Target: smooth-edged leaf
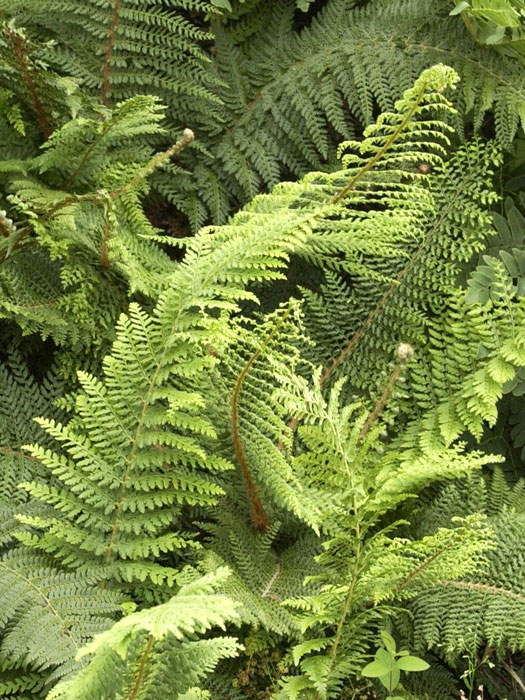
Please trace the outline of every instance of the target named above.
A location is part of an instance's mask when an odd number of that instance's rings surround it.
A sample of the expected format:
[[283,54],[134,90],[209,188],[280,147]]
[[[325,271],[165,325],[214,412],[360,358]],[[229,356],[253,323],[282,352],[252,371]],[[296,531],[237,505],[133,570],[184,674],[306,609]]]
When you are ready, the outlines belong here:
[[390,673],[390,666],[381,661],[375,660],[368,664],[361,672],[362,676],[373,678],[380,678],[380,677]]
[[484,42],[488,45],[493,45],[499,43],[505,36],[505,27],[501,26],[497,26],[489,33]]
[[427,670],[429,668],[429,664],[421,658],[409,655],[400,658],[395,662],[400,670],[411,672],[418,672]]
[[457,15],[459,14],[470,7],[469,3],[464,0],[460,2],[455,6],[455,8],[448,14],[451,16]]
[[387,651],[394,653],[396,652],[396,644],[394,639],[389,633],[385,631],[381,631],[380,635]]

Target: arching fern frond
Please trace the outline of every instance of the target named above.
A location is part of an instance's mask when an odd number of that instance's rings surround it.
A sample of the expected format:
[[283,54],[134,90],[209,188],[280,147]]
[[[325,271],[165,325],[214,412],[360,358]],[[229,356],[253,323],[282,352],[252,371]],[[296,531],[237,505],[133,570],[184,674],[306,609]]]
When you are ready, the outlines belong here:
[[416,598],[410,606],[413,617],[414,643],[418,649],[431,648],[454,664],[464,652],[473,653],[487,643],[498,654],[504,654],[506,649],[525,649],[525,593],[521,572],[524,555],[523,532],[525,526],[524,505],[524,483],[520,480],[511,490],[499,469],[486,481],[478,476],[457,484],[446,484],[433,498],[425,500],[425,504],[414,524],[417,532],[430,532],[437,526],[445,526],[457,513],[485,512],[496,537],[497,546],[487,554],[487,565],[453,582],[447,576],[438,584]]
[[[105,383],[85,373],[78,374],[83,389],[76,401],[77,419],[67,427],[45,419],[40,421],[48,433],[62,444],[66,456],[32,445],[29,452],[43,463],[60,485],[31,482],[23,485],[32,497],[56,508],[54,517],[21,520],[41,530],[37,536],[19,535],[25,543],[51,552],[69,564],[104,570],[103,578],[173,580],[173,574],[155,561],[160,554],[177,550],[192,540],[187,533],[173,531],[173,521],[184,503],[206,506],[214,505],[222,490],[213,475],[230,466],[217,452],[216,425],[207,418],[205,396],[214,396],[210,388],[211,368],[221,359],[221,347],[232,339],[228,318],[239,309],[239,302],[257,300],[247,285],[278,279],[291,251],[318,255],[311,241],[320,240],[323,226],[328,238],[332,234],[328,221],[348,218],[344,202],[360,197],[368,175],[381,192],[382,173],[371,170],[390,147],[404,128],[410,129],[411,117],[427,107],[435,92],[454,82],[455,74],[442,65],[425,72],[399,103],[399,114],[387,115],[363,146],[372,151],[370,158],[349,159],[349,167],[326,179],[306,178],[304,182],[279,185],[270,196],[257,198],[225,226],[203,231],[189,241],[185,260],[168,279],[167,287],[151,317],[134,304],[128,317],[121,317],[112,354],[104,361]],[[282,479],[283,500],[296,499]],[[416,190],[400,183],[404,201]],[[445,97],[434,100],[439,109],[447,105]],[[261,439],[266,444],[270,438],[261,431]],[[410,159],[410,147],[403,157]]]
[[44,7],[38,2],[1,2],[0,9],[4,15],[13,19],[33,36],[50,42],[43,57],[53,67],[82,81],[83,85],[104,103],[115,103],[140,91],[158,95],[166,99],[195,97],[202,104],[213,99],[210,89],[213,84],[206,69],[209,60],[201,45],[211,37],[188,18],[187,11],[213,11],[212,6],[204,0],[179,0],[167,8],[162,0],[149,0],[145,5],[134,0],[91,0],[80,5],[68,0],[54,0]]
[[225,636],[197,638],[214,627],[224,629],[227,622],[235,622],[238,618],[234,602],[214,592],[228,574],[227,568],[182,586],[172,599],[163,605],[131,614],[118,622],[111,629],[96,636],[94,640],[80,651],[79,658],[92,655],[89,665],[72,680],[58,685],[49,696],[49,700],[98,700],[102,698],[113,700],[124,696],[138,700],[160,700],[167,697],[185,700],[208,697],[195,686],[210,673],[221,659],[236,656],[241,648],[234,638]]
[[339,141],[357,136],[363,126],[373,123],[378,111],[391,110],[396,99],[426,67],[441,62],[453,67],[462,79],[454,104],[459,110],[455,125],[461,134],[464,123],[472,121],[477,132],[489,110],[494,114],[498,141],[509,147],[518,126],[523,120],[524,80],[521,65],[490,47],[477,44],[460,18],[449,16],[451,6],[438,0],[403,0],[394,4],[386,0],[374,0],[361,9],[348,0],[330,0],[308,28],[294,32],[294,1],[261,4],[245,22],[216,26],[216,70],[226,86],[218,90],[223,102],[218,116],[201,124],[191,122],[212,157],[201,157],[193,176],[162,180],[160,190],[186,212],[196,229],[210,214],[214,221],[225,221],[231,202],[244,202],[264,187],[270,187],[289,172],[299,176],[311,170],[333,170],[335,166],[335,148]]
[[211,505],[223,491],[212,476],[230,465],[213,450],[215,428],[205,416],[204,389],[207,385],[209,368],[216,363],[208,348],[221,346],[224,336],[229,337],[227,313],[215,320],[215,310],[236,311],[239,300],[255,298],[244,286],[253,281],[277,278],[290,250],[302,240],[311,214],[289,209],[294,189],[283,187],[274,197],[256,202],[228,226],[216,231],[214,237],[206,230],[189,242],[186,260],[179,266],[151,318],[136,306],[130,306],[130,316],[121,318],[112,354],[104,360],[105,384],[84,372],[79,375],[83,389],[76,406],[78,416],[73,426],[63,426],[47,420],[41,422],[48,432],[62,443],[69,458],[32,445],[30,452],[44,463],[61,485],[58,489],[43,482],[24,485],[32,496],[55,507],[56,515],[49,519],[23,520],[45,530],[39,537],[21,537],[27,543],[50,551],[74,566],[83,564],[104,572],[104,578],[173,580],[173,573],[153,561],[160,554],[188,544],[188,533],[173,531],[173,522],[184,503]]
[[41,464],[22,449],[22,445],[32,440],[40,440],[45,444],[46,440],[45,435],[32,420],[32,416],[45,413],[50,416],[60,417],[62,413],[52,404],[64,392],[65,381],[52,368],[40,382],[32,376],[20,352],[15,348],[11,348],[6,363],[0,363],[0,546],[4,547],[12,541],[12,532],[19,528],[19,524],[14,517],[16,513],[33,511],[35,507],[18,487],[18,483],[43,475]]
[[46,684],[49,689],[61,677],[71,674],[79,668],[75,658],[82,646],[95,634],[110,626],[114,615],[119,611],[119,596],[116,592],[101,591],[98,579],[91,574],[65,573],[56,569],[50,559],[23,548],[17,548],[5,554],[0,560],[0,625],[2,629],[2,640],[0,646],[0,663],[5,662],[38,672],[46,670]]
[[45,337],[50,336],[59,344],[69,343],[77,349],[90,345],[107,347],[118,315],[126,307],[129,295],[137,292],[155,298],[165,284],[165,277],[173,272],[174,264],[162,249],[155,229],[144,214],[143,199],[148,190],[147,176],[194,140],[190,129],[167,151],[155,155],[146,137],[163,133],[164,107],[153,97],[139,95],[117,105],[113,111],[102,109],[102,115],[76,117],[52,133],[39,155],[26,159],[22,167],[3,174],[9,218],[4,210],[3,219],[10,222],[10,235],[0,237],[0,316],[15,319],[25,333],[38,332]]
[[[393,612],[392,608],[414,597],[421,591],[432,587],[446,575],[453,580],[462,576],[464,571],[474,571],[482,560],[484,549],[491,546],[491,537],[483,518],[476,516],[452,523],[425,537],[410,539],[401,538],[396,532],[395,508],[434,481],[454,479],[490,460],[485,455],[464,454],[460,448],[423,453],[418,458],[408,451],[403,453],[380,443],[378,436],[381,426],[371,426],[364,435],[365,416],[359,416],[359,406],[340,406],[341,381],[334,387],[328,400],[324,400],[319,386],[311,390],[296,380],[298,392],[296,411],[299,407],[301,386],[305,397],[302,412],[304,424],[298,428],[304,447],[295,459],[304,467],[304,481],[313,480],[321,492],[324,485],[322,526],[328,537],[322,552],[316,559],[322,571],[310,578],[321,588],[312,595],[297,595],[287,602],[297,613],[304,640],[293,649],[294,662],[301,672],[284,680],[282,697],[309,698],[314,690],[320,698],[338,698],[344,684],[356,678],[364,665],[370,641]],[[388,512],[392,522],[385,524]]]

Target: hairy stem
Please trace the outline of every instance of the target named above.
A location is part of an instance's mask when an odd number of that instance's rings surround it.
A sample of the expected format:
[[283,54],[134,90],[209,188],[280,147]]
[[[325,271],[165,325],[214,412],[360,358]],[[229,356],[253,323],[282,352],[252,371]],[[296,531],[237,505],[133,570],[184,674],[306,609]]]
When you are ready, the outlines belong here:
[[145,649],[142,654],[139,666],[137,677],[129,695],[128,694],[127,700],[135,700],[141,687],[142,683],[144,679],[146,667],[150,652],[153,645],[154,639],[153,635],[149,635],[148,641]]
[[[357,499],[354,494],[353,501],[353,510],[356,523],[355,527],[356,545],[355,557],[351,581],[343,605],[341,616],[338,622],[334,641],[330,650],[329,663],[326,680],[328,682],[334,667],[342,635],[343,628],[351,608],[355,588],[358,580],[360,564],[361,550],[362,545],[360,523],[357,511]],[[317,700],[322,700],[320,693]]]
[[183,133],[183,137],[168,149],[152,157],[148,162],[132,179],[117,190],[110,194],[111,199],[115,199],[123,194],[140,181],[144,179],[151,174],[166,161],[181,151],[193,141],[195,137],[194,132],[190,129],[186,128]]
[[398,349],[396,364],[383,391],[382,395],[378,399],[372,412],[369,414],[360,434],[360,441],[364,438],[383,411],[394,388],[405,367],[413,356],[413,350],[411,346],[403,342]]
[[331,204],[337,204],[350,192],[369,170],[371,170],[382,158],[405,129],[417,110],[425,94],[425,87],[423,86],[414,102],[403,119],[382,147],[372,159],[371,158],[330,201]]
[[111,213],[109,203],[106,206],[106,211],[104,232],[102,244],[101,249],[100,260],[102,267],[108,268],[109,266],[108,248],[109,236],[111,225]]
[[116,31],[119,20],[120,6],[121,0],[114,0],[113,12],[111,25],[106,46],[105,58],[102,71],[102,89],[100,98],[102,103],[109,106],[108,94],[110,90],[111,57],[115,39]]
[[276,324],[263,343],[250,358],[238,376],[233,389],[231,401],[232,431],[234,449],[236,457],[242,473],[245,486],[250,502],[252,518],[252,522],[255,528],[261,532],[265,532],[270,524],[269,518],[264,508],[247,461],[240,434],[239,419],[239,401],[244,381],[254,364],[265,351],[290,313],[292,308],[291,304]]
[[30,72],[26,41],[18,33],[11,29],[8,29],[7,33],[13,44],[15,56],[24,80],[27,89],[33,104],[33,108],[39,128],[44,139],[47,140],[51,134],[52,130],[37,89],[36,85]]
[[502,664],[509,674],[520,688],[525,695],[525,685],[521,679],[511,666],[504,660],[502,660]]

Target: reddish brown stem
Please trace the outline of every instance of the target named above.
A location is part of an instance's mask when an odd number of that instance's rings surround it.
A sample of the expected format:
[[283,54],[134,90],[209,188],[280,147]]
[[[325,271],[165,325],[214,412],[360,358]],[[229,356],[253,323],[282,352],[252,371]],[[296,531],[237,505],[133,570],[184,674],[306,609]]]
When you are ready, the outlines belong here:
[[114,0],[112,22],[106,47],[105,58],[102,73],[102,89],[100,98],[102,103],[109,106],[108,94],[110,90],[110,82],[111,62],[112,52],[114,44],[117,26],[119,21],[120,5],[120,0]]
[[245,455],[240,434],[239,421],[239,399],[245,379],[258,358],[262,355],[291,312],[292,307],[290,305],[284,314],[266,338],[263,344],[250,358],[240,373],[235,383],[231,400],[232,422],[232,431],[234,451],[242,473],[251,508],[252,522],[255,528],[261,532],[266,532],[270,524],[268,515],[265,510],[260,497]]
[[396,365],[380,398],[376,402],[374,409],[369,414],[360,434],[360,440],[362,440],[367,434],[372,426],[381,414],[392,391],[401,373],[402,369],[401,365]]
[[8,35],[13,43],[15,56],[24,80],[27,89],[33,104],[33,109],[41,132],[44,139],[47,140],[52,132],[50,124],[45,113],[45,111],[37,89],[29,68],[29,62],[26,49],[26,42],[19,34],[12,30],[8,30]]
[[146,667],[151,650],[154,640],[154,636],[150,635],[144,652],[141,657],[139,668],[138,672],[137,677],[129,695],[127,700],[135,700],[141,688],[141,686],[145,676]]
[[101,249],[101,265],[106,268],[110,267],[109,266],[108,247],[109,236],[111,225],[111,214],[109,204],[106,207],[106,217],[104,233]]
[[248,496],[250,502],[253,526],[259,531],[264,532],[268,530],[270,524],[269,517],[265,510],[260,497],[245,455],[240,435],[239,422],[239,401],[240,395],[244,381],[257,356],[257,352],[251,358],[240,374],[236,382],[232,396],[232,431],[234,451],[242,474]]
[[398,349],[396,366],[392,372],[380,398],[377,401],[373,410],[368,416],[360,434],[360,441],[366,436],[372,426],[379,417],[384,409],[396,384],[403,370],[413,356],[413,350],[411,346],[405,343],[401,343]]

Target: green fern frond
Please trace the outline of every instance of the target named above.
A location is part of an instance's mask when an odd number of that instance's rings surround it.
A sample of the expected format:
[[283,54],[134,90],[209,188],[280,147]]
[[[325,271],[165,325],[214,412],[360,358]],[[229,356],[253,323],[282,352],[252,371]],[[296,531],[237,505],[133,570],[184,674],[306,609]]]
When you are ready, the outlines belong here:
[[144,214],[143,199],[148,190],[147,177],[193,140],[193,133],[187,129],[179,141],[166,151],[155,155],[146,137],[163,133],[164,109],[154,97],[139,95],[95,116],[74,118],[52,133],[39,155],[24,160],[22,174],[16,167],[4,176],[10,217],[2,215],[11,227],[10,235],[0,238],[0,316],[15,319],[26,333],[38,332],[45,337],[50,336],[59,344],[70,343],[78,349],[92,345],[102,350],[111,338],[118,314],[126,307],[129,294],[142,294],[156,298],[175,266],[162,248],[155,229]]
[[[401,523],[395,521],[395,509],[433,482],[461,477],[491,460],[483,454],[465,454],[461,448],[422,453],[418,458],[410,451],[403,453],[379,442],[380,425],[366,424],[366,415],[359,419],[359,406],[340,406],[341,382],[335,384],[328,400],[324,399],[318,382],[309,390],[306,383],[295,378],[297,396],[295,409],[305,423],[298,430],[305,447],[295,459],[304,466],[302,478],[307,484],[310,478],[325,495],[318,500],[326,506],[320,521],[328,536],[323,552],[316,557],[322,573],[308,578],[320,586],[319,593],[296,596],[286,602],[297,611],[304,641],[294,648],[294,661],[301,673],[283,680],[283,697],[309,697],[308,690],[321,698],[337,698],[348,677],[355,678],[365,662],[369,641],[393,614],[396,606],[432,587],[445,576],[455,580],[476,571],[485,560],[485,551],[492,546],[492,537],[484,518],[476,515],[441,529],[429,536],[408,540],[395,533]],[[384,525],[386,513],[391,513],[391,524]],[[299,410],[301,388],[303,392],[303,408]]]
[[45,443],[45,435],[32,420],[31,416],[40,413],[58,416],[62,413],[52,404],[64,392],[64,381],[52,368],[39,383],[31,374],[20,352],[12,347],[6,363],[0,363],[0,514],[1,518],[0,533],[0,545],[4,546],[13,540],[13,532],[19,529],[19,524],[14,517],[16,513],[38,511],[38,506],[30,502],[18,488],[19,482],[43,476],[41,464],[22,449],[22,445],[31,440],[39,439]]
[[211,37],[187,17],[186,11],[212,11],[211,5],[203,0],[183,0],[173,3],[169,12],[162,0],[149,1],[146,6],[133,0],[115,0],[111,2],[92,0],[80,6],[68,0],[53,0],[44,10],[39,2],[25,3],[1,3],[0,10],[25,28],[32,36],[51,41],[44,56],[45,60],[56,69],[81,81],[87,90],[100,97],[102,103],[113,102],[128,98],[137,91],[155,94],[173,100],[174,95],[184,100],[192,97],[205,104],[214,99],[210,89],[213,84],[206,69],[209,60],[201,45]]
[[201,125],[191,122],[210,155],[201,157],[193,176],[160,180],[160,190],[187,214],[196,229],[210,214],[215,222],[225,221],[231,202],[244,202],[264,187],[271,187],[289,171],[300,177],[310,170],[331,170],[335,168],[335,147],[340,140],[357,137],[363,125],[372,124],[378,111],[391,110],[398,95],[411,86],[415,78],[428,66],[442,62],[454,68],[462,80],[454,105],[460,110],[454,124],[461,134],[471,121],[478,132],[488,112],[494,115],[498,141],[508,147],[524,115],[522,110],[525,88],[521,66],[491,47],[477,45],[461,20],[449,16],[450,6],[439,1],[405,0],[393,4],[387,0],[376,0],[361,9],[346,0],[331,0],[300,33],[294,31],[294,0],[277,3],[262,3],[243,21],[215,26],[216,70],[225,85],[217,90],[223,102],[219,114]]
[[486,554],[487,564],[453,582],[446,574],[439,583],[417,597],[409,607],[413,615],[414,643],[417,649],[432,648],[453,664],[466,652],[473,653],[487,643],[500,655],[507,649],[515,650],[525,648],[525,593],[521,573],[523,556],[524,501],[523,497],[524,485],[521,480],[511,490],[499,469],[495,470],[490,479],[485,481],[479,477],[444,486],[433,498],[426,500],[426,506],[416,519],[415,525],[417,532],[430,532],[437,526],[446,526],[455,515],[477,512],[486,513],[496,539],[496,547]]
[[107,628],[119,609],[119,596],[115,592],[101,591],[97,578],[90,574],[65,573],[54,568],[50,559],[23,548],[17,548],[5,554],[0,561],[0,585],[1,591],[0,620],[2,629],[1,658],[22,668],[46,672],[46,684],[49,688],[58,679],[75,671],[80,667],[74,659],[81,647],[97,633]]
[[177,699],[207,697],[195,685],[214,669],[220,659],[236,656],[241,648],[234,638],[223,636],[197,639],[217,625],[224,631],[226,622],[235,622],[238,618],[235,605],[226,597],[214,592],[228,574],[228,569],[221,569],[216,572],[183,586],[171,600],[163,605],[131,614],[118,622],[106,632],[100,634],[78,654],[79,659],[91,654],[92,658],[87,667],[72,680],[58,685],[49,696],[49,700],[62,699],[97,700],[102,697],[109,700],[121,697],[123,692],[129,698],[153,700],[169,697]]

